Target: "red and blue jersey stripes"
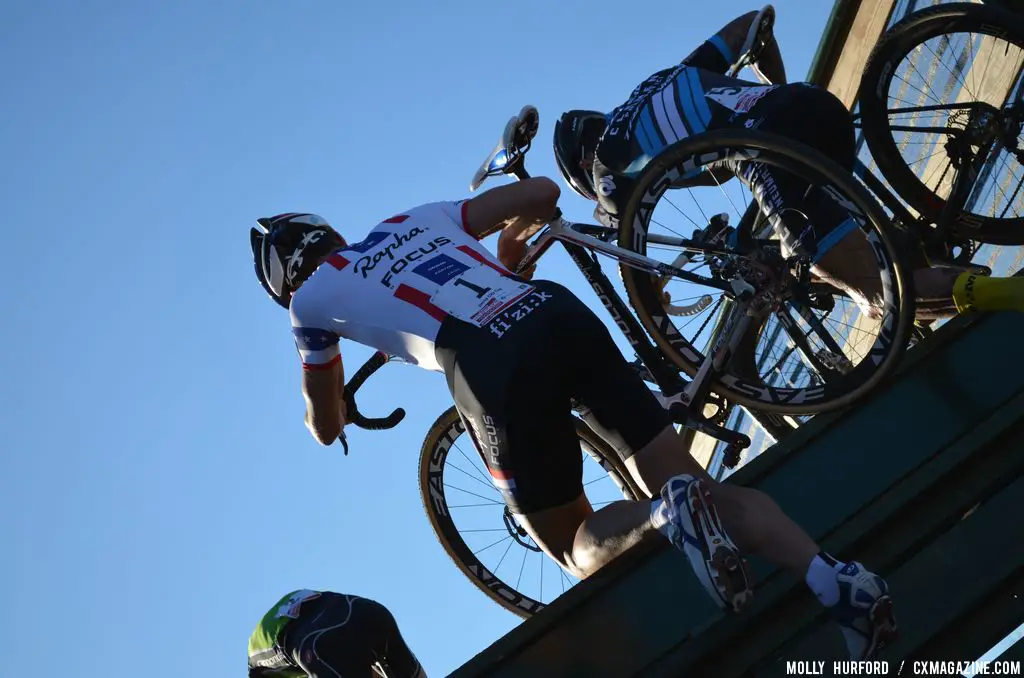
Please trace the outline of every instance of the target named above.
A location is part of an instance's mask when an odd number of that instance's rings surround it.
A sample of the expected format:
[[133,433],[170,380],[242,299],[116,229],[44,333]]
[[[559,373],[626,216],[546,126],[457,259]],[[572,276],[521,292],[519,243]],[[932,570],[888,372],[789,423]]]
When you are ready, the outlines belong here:
[[429,203],[405,210],[382,221],[360,241],[333,252],[293,295],[290,310],[297,348],[307,369],[326,367],[338,358],[339,337],[347,338],[429,369],[440,370],[432,345],[442,324],[452,317],[479,325],[533,287],[514,278],[464,226],[471,201]]
[[396,288],[394,295],[399,300],[404,301],[415,306],[426,313],[439,322],[444,320],[448,315],[448,313],[431,303],[429,294],[403,283]]

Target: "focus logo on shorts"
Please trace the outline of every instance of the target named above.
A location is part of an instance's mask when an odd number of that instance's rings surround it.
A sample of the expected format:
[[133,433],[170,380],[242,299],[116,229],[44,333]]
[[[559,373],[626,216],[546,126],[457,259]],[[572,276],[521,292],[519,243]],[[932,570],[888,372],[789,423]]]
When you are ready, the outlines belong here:
[[492,463],[497,464],[499,453],[499,440],[496,426],[492,417],[488,415],[484,415],[485,431],[485,438],[488,449],[488,456]]
[[480,452],[484,455],[486,463],[488,467],[499,465],[500,441],[496,425],[492,417],[485,414],[482,416],[484,427],[482,431],[478,425],[479,421],[474,417],[466,417],[471,425],[475,439],[480,448]]

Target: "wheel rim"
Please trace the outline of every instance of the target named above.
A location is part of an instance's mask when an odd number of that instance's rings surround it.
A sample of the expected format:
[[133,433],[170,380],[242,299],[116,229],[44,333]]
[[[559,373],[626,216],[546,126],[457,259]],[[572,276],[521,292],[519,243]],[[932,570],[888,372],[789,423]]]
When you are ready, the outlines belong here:
[[[985,163],[967,199],[963,214],[958,216],[954,226],[961,234],[995,242],[983,228],[1024,229],[1024,107],[1022,83],[1024,72],[1024,40],[1007,32],[997,36],[995,24],[981,30],[948,30],[949,21],[920,22],[916,29],[900,37],[893,56],[879,65],[878,101],[863,110],[884,127],[870,136],[885,173],[899,175],[902,197],[920,212],[933,219],[939,216],[949,198],[958,169],[986,150]],[[985,23],[969,15],[962,24]],[[1015,243],[1024,240],[1024,232],[1010,239]]]
[[[455,562],[474,585],[505,608],[522,617],[531,616],[578,583],[543,552],[504,504],[499,491],[489,482],[485,466],[456,412],[452,410],[440,422],[440,432],[428,444],[429,462],[422,465],[421,472],[425,506],[438,537]],[[584,490],[596,510],[612,501],[633,497],[631,492],[615,480],[596,460],[601,458],[595,444],[588,441],[582,446],[584,461]]]
[[[720,380],[721,389],[738,402],[769,411],[791,414],[808,414],[848,404],[876,380],[872,377],[903,349],[892,341],[909,326],[901,270],[897,267],[895,251],[870,225],[886,221],[873,199],[847,178],[802,165],[790,149],[794,142],[762,133],[722,132],[682,144],[648,169],[623,219],[631,229],[631,249],[671,264],[679,246],[668,256],[660,256],[657,249],[671,249],[670,241],[690,234],[666,225],[670,217],[680,215],[691,230],[718,210],[735,213],[750,200],[750,192],[739,182],[733,182],[734,197],[724,196],[706,208],[694,194],[698,191],[726,194],[724,185],[700,189],[667,189],[670,184],[685,173],[699,167],[745,158],[785,168],[827,189],[832,198],[841,197],[862,229],[856,231],[872,246],[878,266],[874,273],[881,288],[882,317],[870,323],[852,300],[842,295],[831,295],[828,316],[814,306],[829,306],[819,298],[802,300],[799,309],[777,305],[769,316],[769,327],[760,334],[758,375],[724,375]],[[717,300],[705,310],[721,314],[714,321],[694,315],[684,317],[689,326],[699,321],[698,333],[687,332],[663,306],[636,310],[664,350],[692,375],[698,368],[716,331],[727,324]],[[649,276],[623,268],[623,278],[633,299],[652,299],[656,289]],[[709,288],[700,291],[672,293],[673,302],[695,298]],[[679,203],[684,200],[699,207],[695,218]],[[822,340],[816,345],[812,340],[799,347],[799,333]],[[829,331],[830,324],[847,328],[842,332]],[[810,322],[805,321],[802,311],[812,309]],[[679,200],[664,200],[671,192],[679,194]],[[795,357],[788,369],[786,359]],[[695,272],[695,264],[684,268]],[[689,283],[678,281],[684,289]]]

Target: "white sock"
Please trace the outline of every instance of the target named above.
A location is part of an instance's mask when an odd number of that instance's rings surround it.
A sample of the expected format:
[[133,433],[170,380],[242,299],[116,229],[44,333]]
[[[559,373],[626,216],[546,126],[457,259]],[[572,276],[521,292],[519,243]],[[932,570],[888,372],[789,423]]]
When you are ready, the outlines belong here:
[[836,573],[843,568],[845,564],[830,558],[831,563],[826,560],[819,554],[814,557],[809,566],[805,578],[807,585],[823,605],[827,607],[832,607],[838,602],[840,596]]
[[662,498],[653,501],[651,505],[651,525],[656,529],[667,537],[667,527],[670,522],[668,511]]

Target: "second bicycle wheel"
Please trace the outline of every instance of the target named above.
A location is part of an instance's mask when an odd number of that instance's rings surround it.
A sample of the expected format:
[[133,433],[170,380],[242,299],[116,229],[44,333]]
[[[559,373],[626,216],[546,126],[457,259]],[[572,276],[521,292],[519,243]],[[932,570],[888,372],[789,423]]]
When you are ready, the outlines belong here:
[[1024,18],[993,6],[950,2],[915,12],[892,27],[874,48],[865,68],[858,97],[864,138],[882,174],[910,206],[929,219],[938,220],[961,173],[968,177],[970,165],[979,160],[981,170],[958,199],[963,206],[948,225],[956,235],[980,242],[1004,245],[1024,245],[1024,146],[1021,133],[1024,120],[1022,77],[1024,70]]
[[[538,612],[578,581],[566,573],[542,551],[506,508],[499,492],[491,483],[482,458],[466,431],[457,409],[453,406],[443,413],[431,427],[421,449],[419,475],[421,495],[428,518],[443,548],[470,581],[495,602],[522,618],[527,618]],[[639,498],[640,492],[612,449],[580,420],[575,419],[584,465],[584,491],[595,509],[617,500]]]
[[[711,390],[752,409],[791,415],[812,414],[846,406],[866,395],[894,370],[905,351],[914,315],[912,283],[890,224],[878,204],[854,178],[822,153],[786,138],[754,130],[723,130],[706,133],[674,144],[652,161],[640,176],[620,222],[619,245],[678,267],[686,259],[683,269],[701,280],[659,277],[622,265],[622,279],[634,310],[663,353],[686,373],[696,375],[715,339],[733,323],[734,302],[720,286],[738,275],[754,283],[759,314],[755,324],[757,356],[735,356]],[[736,180],[705,188],[684,188],[684,179],[702,168],[749,167],[752,162],[787,172],[805,182],[818,208],[853,219],[846,246],[857,245],[867,264],[845,281],[873,293],[872,303],[856,304],[849,295],[823,293],[824,284],[814,276],[809,256],[784,252],[770,227],[761,229],[745,248],[720,241],[708,247],[711,226],[719,221],[707,216],[730,206],[739,213],[750,204],[751,195],[728,196],[728,186],[744,191],[745,183]],[[803,219],[800,228],[813,232],[817,217],[799,212],[803,205],[786,205],[766,221]],[[675,200],[675,195],[690,192],[700,212],[691,217],[687,212],[690,200]],[[699,227],[693,238],[683,235],[684,229]]]

